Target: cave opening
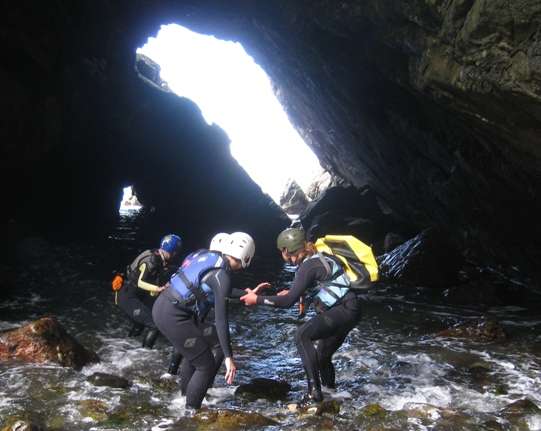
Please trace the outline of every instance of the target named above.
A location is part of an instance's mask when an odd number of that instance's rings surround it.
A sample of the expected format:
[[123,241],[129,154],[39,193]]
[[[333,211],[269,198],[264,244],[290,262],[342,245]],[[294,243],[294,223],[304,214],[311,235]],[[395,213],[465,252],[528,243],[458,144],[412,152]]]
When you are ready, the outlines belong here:
[[122,216],[133,216],[139,214],[143,207],[139,200],[138,200],[136,192],[132,184],[123,188],[123,195],[119,207],[119,214]]
[[150,37],[145,45],[137,50],[138,59],[144,58],[143,63],[154,63],[158,66],[160,87],[194,101],[199,107],[205,120],[209,125],[216,124],[226,132],[230,140],[230,150],[232,155],[263,191],[279,204],[281,197],[293,181],[306,193],[314,182],[327,176],[313,152],[306,144],[291,123],[275,93],[270,78],[238,42],[221,40],[212,36],[196,33],[177,24],[162,25],[156,37]]

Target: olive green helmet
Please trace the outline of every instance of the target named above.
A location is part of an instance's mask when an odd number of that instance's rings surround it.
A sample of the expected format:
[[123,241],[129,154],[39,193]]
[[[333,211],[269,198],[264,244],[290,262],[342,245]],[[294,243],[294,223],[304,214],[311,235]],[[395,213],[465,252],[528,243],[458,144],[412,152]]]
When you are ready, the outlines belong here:
[[277,247],[280,251],[285,248],[288,253],[294,253],[304,247],[306,239],[304,230],[297,228],[287,228],[280,233],[277,238]]

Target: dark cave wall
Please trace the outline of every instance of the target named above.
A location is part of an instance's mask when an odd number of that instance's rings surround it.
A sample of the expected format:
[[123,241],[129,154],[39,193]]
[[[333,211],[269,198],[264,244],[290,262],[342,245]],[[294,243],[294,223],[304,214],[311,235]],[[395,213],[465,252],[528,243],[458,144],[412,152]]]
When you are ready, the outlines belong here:
[[[114,223],[123,187],[133,183],[144,205],[154,209],[145,226],[156,232],[179,231],[192,246],[203,246],[200,241],[221,230],[246,230],[265,243],[274,242],[274,235],[288,223],[285,217],[229,154],[229,138],[219,127],[207,125],[194,102],[161,90],[141,80],[135,69],[136,28],[126,4],[111,2],[81,2],[67,6],[57,1],[55,14],[41,14],[49,7],[11,6],[11,20],[3,26],[3,40],[11,49],[1,70],[13,80],[11,97],[3,107],[5,143],[2,174],[6,180],[17,178],[8,192],[9,211],[3,217],[29,224],[34,230],[71,232],[73,228],[82,235],[94,236],[96,231],[106,231]],[[48,59],[49,63],[41,67],[39,56]],[[34,91],[33,85],[39,85],[40,91]]]
[[2,33],[5,49],[0,70],[5,87],[2,114],[2,173],[10,209],[4,217],[28,218],[28,209],[45,202],[47,209],[38,215],[45,224],[60,219],[80,219],[83,208],[87,226],[110,217],[123,185],[133,182],[148,205],[155,205],[164,225],[169,217],[203,226],[201,215],[210,214],[225,225],[234,225],[240,217],[264,224],[267,203],[230,158],[221,132],[206,126],[192,103],[145,86],[133,69],[135,50],[164,23],[177,22],[198,31],[240,41],[269,74],[291,119],[327,168],[356,187],[370,186],[395,216],[420,228],[436,223],[452,228],[459,238],[479,243],[483,251],[506,261],[536,262],[541,248],[539,226],[540,153],[541,3],[534,0],[405,0],[393,2],[367,1],[162,1],[49,2],[45,5],[28,2],[4,5]]

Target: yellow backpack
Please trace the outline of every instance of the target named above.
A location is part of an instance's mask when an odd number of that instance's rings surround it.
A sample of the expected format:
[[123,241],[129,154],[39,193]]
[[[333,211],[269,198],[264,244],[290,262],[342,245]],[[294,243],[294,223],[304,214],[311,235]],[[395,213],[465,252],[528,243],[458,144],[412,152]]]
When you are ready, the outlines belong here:
[[374,282],[378,280],[378,266],[371,248],[355,237],[350,235],[327,235],[319,239],[314,243],[318,253],[324,253],[330,256],[337,258],[350,280],[352,288],[366,288],[370,284],[368,281]]

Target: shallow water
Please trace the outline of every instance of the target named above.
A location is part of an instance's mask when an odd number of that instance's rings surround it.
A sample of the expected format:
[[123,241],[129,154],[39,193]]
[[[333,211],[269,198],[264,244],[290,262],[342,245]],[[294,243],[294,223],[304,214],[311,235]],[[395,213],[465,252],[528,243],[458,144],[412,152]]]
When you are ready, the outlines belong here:
[[[234,398],[234,386],[226,386],[221,371],[204,403],[211,408],[235,408],[258,412],[280,423],[267,429],[364,429],[356,417],[364,406],[376,403],[388,411],[401,412],[417,410],[425,413],[412,415],[393,429],[486,429],[487,423],[498,423],[501,429],[541,429],[541,415],[526,416],[519,425],[507,422],[501,410],[514,401],[527,397],[541,407],[541,309],[534,293],[530,306],[504,306],[487,309],[450,306],[433,292],[421,288],[401,289],[390,286],[382,286],[363,295],[363,318],[334,357],[337,372],[338,392],[330,395],[342,401],[341,414],[332,418],[301,417],[287,411],[286,404],[300,398],[304,388],[302,367],[294,344],[294,333],[299,322],[296,309],[247,308],[232,302],[230,309],[232,341],[239,371],[236,384],[245,383],[256,376],[286,380],[293,386],[289,401],[276,403],[260,400],[249,404]],[[110,288],[110,257],[114,255],[116,261],[128,261],[143,244],[138,243],[137,225],[124,218],[107,240],[92,244],[68,244],[53,247],[41,243],[42,253],[26,259],[27,265],[19,270],[18,291],[0,304],[0,330],[14,327],[47,314],[55,314],[67,330],[86,346],[97,351],[103,362],[85,368],[80,372],[52,365],[0,364],[0,418],[21,414],[29,415],[53,429],[74,430],[150,429],[157,430],[183,430],[184,401],[178,391],[176,379],[164,377],[171,347],[161,338],[154,350],[141,349],[139,339],[126,338],[129,324],[113,303]],[[479,343],[462,340],[438,338],[433,334],[459,321],[488,315],[497,319],[510,336],[502,343]],[[286,287],[293,274],[275,262],[259,260],[247,273],[234,277],[238,288],[250,287],[263,280],[270,280],[278,287]],[[123,376],[133,383],[129,390],[94,386],[86,381],[87,377],[97,371]],[[99,400],[101,416],[90,418],[86,400]],[[471,365],[480,365],[483,372],[479,375]],[[35,242],[22,248],[29,248],[36,251]]]

